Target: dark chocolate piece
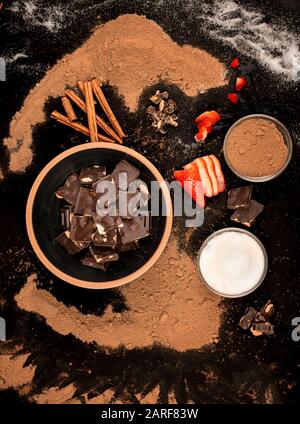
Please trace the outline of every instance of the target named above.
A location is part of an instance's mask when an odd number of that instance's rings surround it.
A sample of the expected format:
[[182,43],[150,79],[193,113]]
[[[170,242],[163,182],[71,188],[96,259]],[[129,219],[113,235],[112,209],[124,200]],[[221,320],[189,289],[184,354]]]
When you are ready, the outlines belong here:
[[88,185],[90,185],[103,178],[106,176],[106,166],[95,165],[90,167],[82,168],[80,174],[80,180],[81,184]]
[[274,306],[271,301],[270,299],[261,309],[260,312],[265,318],[266,320],[270,318],[273,315],[274,311]]
[[119,194],[117,202],[117,206],[119,213],[120,217],[125,218],[129,218],[135,216],[137,216],[138,212],[137,211],[139,207],[140,203],[141,197],[140,193],[133,193],[122,191]]
[[70,226],[72,215],[73,217],[72,206],[64,206],[60,208],[60,221],[61,229],[64,230],[70,230]]
[[98,199],[96,206],[96,212],[101,216],[105,215],[109,213],[109,209],[115,207],[117,199],[117,189],[114,181],[111,175],[109,175],[104,178],[100,180],[93,184],[93,190],[97,193]]
[[228,192],[227,208],[229,209],[244,208],[248,208],[250,205],[252,190],[253,186],[251,185],[249,186],[244,186],[232,189]]
[[90,242],[93,232],[94,234],[95,228],[94,221],[92,217],[88,216],[73,216],[72,220],[71,221],[70,238],[75,241],[79,241],[83,242],[86,241]]
[[121,160],[118,164],[112,173],[112,176],[117,186],[124,190],[127,189],[130,184],[139,176],[140,172],[139,170],[125,160]]
[[137,240],[126,244],[123,244],[120,238],[120,242],[117,244],[116,249],[117,251],[121,253],[121,252],[134,251],[138,249],[139,247],[139,243]]
[[103,263],[116,261],[119,259],[119,255],[113,249],[104,247],[90,246],[89,249],[92,256],[98,264],[99,263]]
[[99,216],[96,212],[95,214],[94,212],[93,217],[97,230],[101,235],[106,234],[113,229],[120,228],[122,227],[123,223],[120,217],[118,216],[111,216],[108,214],[104,216]]
[[140,218],[141,217],[134,217],[132,218],[123,220],[123,225],[119,230],[122,242],[125,244],[141,239],[148,236],[148,232],[146,231],[144,226]]
[[254,336],[267,335],[273,335],[274,333],[274,325],[273,325],[268,322],[263,322],[265,323],[254,323],[250,329],[250,330]]
[[88,252],[85,256],[85,257],[81,259],[81,261],[83,265],[98,269],[105,271],[108,267],[108,263],[97,263],[93,256],[92,256],[90,252]]
[[72,173],[67,179],[64,185],[58,189],[55,193],[58,198],[62,198],[66,200],[69,203],[74,206],[76,202],[77,197],[80,187],[80,181],[79,177],[76,173]]
[[66,231],[60,235],[55,239],[59,244],[65,248],[70,255],[73,255],[81,251],[87,247],[88,247],[90,243],[88,242],[77,242],[73,240],[70,239],[70,232]]
[[244,316],[240,319],[239,324],[240,327],[246,330],[246,329],[250,328],[250,327],[252,323],[255,319],[257,312],[253,307],[247,307],[245,311]]
[[96,205],[99,195],[95,193],[95,192],[83,187],[81,187],[78,193],[78,194],[74,210],[74,213],[80,215],[85,215],[92,216],[96,209]]
[[92,241],[95,246],[108,247],[115,248],[117,243],[117,230],[118,229],[114,228],[113,229],[109,231],[105,234],[101,234],[97,231],[93,234],[92,239]]
[[239,208],[235,210],[231,217],[231,220],[242,224],[248,227],[251,227],[254,222],[256,218],[262,211],[264,207],[263,205],[259,203],[254,200],[251,200],[249,209],[243,209]]

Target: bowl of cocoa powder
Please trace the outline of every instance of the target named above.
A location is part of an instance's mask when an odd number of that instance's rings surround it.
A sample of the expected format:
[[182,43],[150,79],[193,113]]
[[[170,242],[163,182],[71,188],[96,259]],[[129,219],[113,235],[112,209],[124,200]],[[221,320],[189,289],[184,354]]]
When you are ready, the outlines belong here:
[[293,145],[291,137],[288,131],[284,125],[276,119],[270,116],[261,114],[254,114],[243,117],[233,124],[227,133],[224,142],[224,155],[228,166],[236,175],[245,180],[253,182],[264,182],[273,179],[282,173],[286,168],[291,160]]

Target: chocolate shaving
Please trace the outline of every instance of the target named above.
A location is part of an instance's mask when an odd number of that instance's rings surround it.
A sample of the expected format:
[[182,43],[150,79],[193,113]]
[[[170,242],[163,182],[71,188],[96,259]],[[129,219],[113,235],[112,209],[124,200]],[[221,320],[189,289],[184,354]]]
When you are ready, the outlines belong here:
[[177,108],[177,104],[173,99],[169,99],[169,93],[167,92],[160,93],[159,89],[155,94],[155,95],[150,97],[151,102],[158,106],[158,108],[152,105],[147,108],[147,112],[152,121],[152,125],[156,130],[162,134],[166,134],[165,126],[170,125],[176,127],[178,127],[177,117],[174,113]]
[[245,311],[245,313],[243,317],[241,318],[239,323],[240,327],[246,330],[246,329],[250,328],[250,327],[256,316],[257,312],[253,307],[248,307]]

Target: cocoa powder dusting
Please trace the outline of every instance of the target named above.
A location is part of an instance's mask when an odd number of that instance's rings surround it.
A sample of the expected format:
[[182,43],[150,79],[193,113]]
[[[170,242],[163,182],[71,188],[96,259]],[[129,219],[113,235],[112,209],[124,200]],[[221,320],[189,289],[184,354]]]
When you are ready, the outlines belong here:
[[[166,249],[158,261],[144,276],[120,289],[126,300],[128,311],[121,313],[115,313],[109,305],[103,316],[84,315],[74,307],[68,307],[58,301],[49,292],[37,288],[34,275],[32,275],[15,299],[19,307],[27,311],[37,313],[45,318],[48,324],[57,332],[64,335],[71,333],[84,342],[95,342],[102,346],[114,349],[123,345],[128,349],[150,347],[157,343],[181,351],[199,348],[206,344],[217,342],[221,313],[218,306],[220,298],[205,287],[199,278],[196,266],[192,260],[186,254],[180,253],[176,239],[172,238],[169,242]],[[94,295],[101,297],[101,291]]]
[[144,89],[161,79],[175,84],[189,96],[194,96],[202,91],[225,84],[225,68],[218,60],[203,50],[186,45],[182,47],[176,43],[154,22],[138,15],[122,15],[116,19],[96,28],[92,36],[79,48],[59,61],[29,93],[20,111],[16,113],[10,125],[9,136],[3,141],[10,153],[10,170],[14,172],[24,171],[30,164],[32,160],[32,130],[35,125],[45,121],[44,105],[49,97],[62,96],[67,85],[74,86],[77,80],[86,80],[94,76],[100,81],[108,81],[117,88],[120,95],[124,97],[125,103],[132,112],[136,109],[139,97]]
[[288,151],[287,147],[284,142],[284,138],[281,132],[273,122],[262,118],[250,118],[242,122],[232,129],[227,142],[226,152],[230,163],[235,170],[239,173],[246,176],[257,177],[272,175],[281,169],[284,165],[287,157]]

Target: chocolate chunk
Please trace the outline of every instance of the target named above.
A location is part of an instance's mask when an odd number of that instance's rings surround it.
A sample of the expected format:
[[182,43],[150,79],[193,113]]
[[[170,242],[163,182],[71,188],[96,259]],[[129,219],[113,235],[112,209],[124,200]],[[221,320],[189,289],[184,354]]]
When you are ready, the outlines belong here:
[[141,179],[137,179],[131,184],[130,188],[130,192],[135,193],[139,193],[141,197],[140,203],[139,206],[147,206],[150,196],[147,184],[143,181]]
[[143,238],[148,236],[148,232],[146,231],[144,226],[140,218],[141,217],[134,217],[132,218],[123,220],[123,225],[119,230],[119,231],[123,244],[126,244]]
[[93,234],[92,239],[93,244],[96,246],[108,247],[115,248],[117,243],[117,229],[115,228],[105,233],[107,234],[101,234],[97,231]]
[[85,215],[92,216],[96,209],[96,205],[99,195],[95,193],[95,192],[83,187],[81,187],[78,193],[78,194],[74,210],[74,213],[80,215]]
[[264,317],[266,320],[272,316],[274,312],[274,306],[271,301],[270,299],[261,309],[260,312]]
[[70,232],[66,231],[60,235],[55,239],[59,244],[65,248],[70,255],[73,255],[81,251],[91,244],[88,242],[77,242],[73,240],[70,239]]
[[80,187],[80,181],[79,176],[75,173],[74,173],[68,177],[64,185],[58,189],[55,193],[58,198],[62,198],[66,200],[69,203],[74,206],[76,202],[77,197]]
[[60,221],[61,229],[64,230],[70,230],[70,226],[72,215],[73,217],[72,206],[64,206],[60,208]]
[[251,227],[254,222],[256,217],[261,213],[264,207],[263,205],[255,201],[256,200],[251,200],[249,209],[243,209],[239,208],[235,210],[231,217],[231,220],[242,224],[248,227]]
[[113,212],[109,212],[112,206],[116,207],[117,195],[117,191],[115,183],[111,175],[109,175],[93,184],[93,190],[98,194],[98,200],[96,206],[96,210],[98,214],[102,216]]
[[232,189],[228,192],[227,208],[229,209],[244,208],[248,208],[250,205],[252,190],[253,186],[251,185],[249,186],[245,186]]
[[103,263],[117,261],[119,258],[118,253],[116,253],[113,249],[109,248],[94,246],[90,246],[89,249],[92,256],[98,264],[99,263]]
[[141,199],[141,194],[139,193],[133,193],[122,191],[119,194],[117,203],[117,207],[119,212],[120,217],[129,218],[135,216],[137,216],[137,211],[140,205]]
[[240,320],[239,325],[240,327],[246,330],[246,329],[250,328],[250,327],[256,316],[257,312],[253,307],[249,307],[247,308],[246,309],[244,315]]
[[74,216],[71,221],[70,238],[75,241],[79,241],[83,242],[86,241],[90,242],[93,232],[94,234],[95,228],[94,221],[92,217],[88,216]]
[[140,172],[139,170],[125,160],[123,160],[118,163],[112,174],[112,176],[115,182],[115,184],[123,190],[127,189],[130,184],[139,176]]
[[138,249],[139,247],[139,243],[138,241],[134,241],[126,244],[123,244],[121,240],[120,241],[116,246],[116,250],[121,253],[121,252],[134,251]]
[[250,329],[250,330],[254,336],[267,335],[273,335],[274,333],[274,326],[268,322],[264,322],[266,323],[254,323]]
[[93,216],[94,222],[98,231],[100,235],[106,234],[112,230],[113,229],[122,228],[120,227],[124,224],[119,216],[111,216],[108,214],[104,216],[100,216],[96,213],[94,213]]
[[85,257],[81,259],[81,261],[83,265],[98,269],[105,271],[106,271],[108,267],[108,263],[97,263],[93,256],[92,256],[90,252],[88,252],[85,256]]
[[106,167],[104,166],[95,165],[90,167],[82,168],[80,174],[80,180],[81,184],[90,185],[105,177],[106,175]]

